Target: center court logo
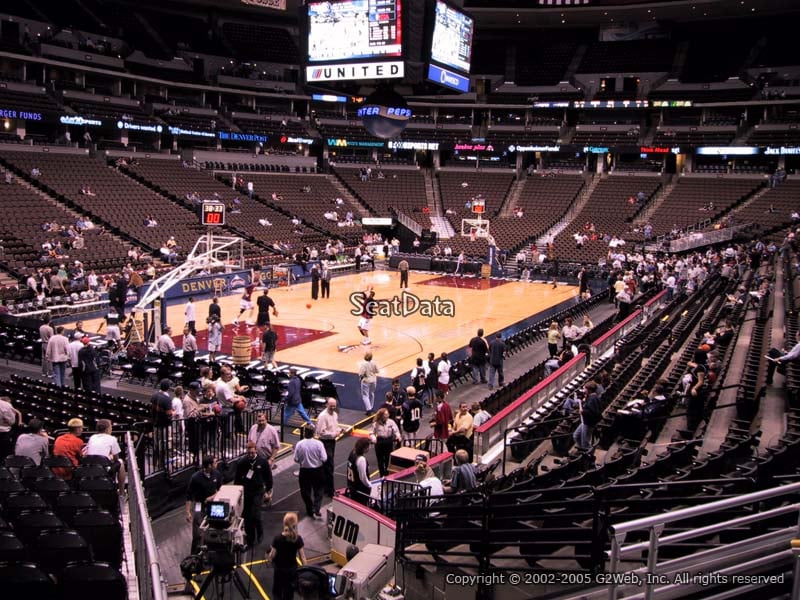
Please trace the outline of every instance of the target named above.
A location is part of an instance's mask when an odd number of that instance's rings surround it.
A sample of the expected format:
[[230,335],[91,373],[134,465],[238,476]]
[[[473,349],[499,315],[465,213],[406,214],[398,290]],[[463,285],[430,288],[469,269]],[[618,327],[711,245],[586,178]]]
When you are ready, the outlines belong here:
[[412,293],[403,291],[400,296],[395,296],[390,299],[374,299],[366,302],[363,294],[359,292],[350,293],[349,300],[354,308],[349,312],[354,316],[360,316],[366,309],[369,314],[387,317],[397,316],[405,317],[417,314],[426,317],[444,316],[449,317],[455,317],[455,304],[453,300],[442,299],[437,295],[432,300],[420,298]]

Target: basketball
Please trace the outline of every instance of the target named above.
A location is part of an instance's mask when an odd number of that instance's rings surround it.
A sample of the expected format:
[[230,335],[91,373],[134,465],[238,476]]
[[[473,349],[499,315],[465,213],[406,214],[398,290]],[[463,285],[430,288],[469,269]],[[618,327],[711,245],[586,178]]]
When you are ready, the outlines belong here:
[[309,309],[313,306],[312,305],[311,303],[307,303],[306,306],[307,309]]
[[242,399],[241,399],[234,401],[233,406],[236,411],[242,411],[245,409],[246,405],[246,401]]

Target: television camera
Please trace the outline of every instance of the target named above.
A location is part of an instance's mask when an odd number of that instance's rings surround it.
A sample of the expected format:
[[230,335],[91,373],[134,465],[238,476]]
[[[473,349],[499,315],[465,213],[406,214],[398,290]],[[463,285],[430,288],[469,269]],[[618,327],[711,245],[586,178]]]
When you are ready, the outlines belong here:
[[224,485],[206,504],[203,520],[199,528],[201,539],[200,554],[187,557],[181,563],[182,574],[188,583],[194,576],[202,572],[205,568],[210,567],[211,571],[203,582],[194,598],[198,600],[203,597],[210,585],[214,584],[217,597],[222,597],[225,584],[232,582],[243,598],[250,598],[249,594],[236,569],[245,546],[244,521],[242,517],[243,507],[243,487],[236,485]]

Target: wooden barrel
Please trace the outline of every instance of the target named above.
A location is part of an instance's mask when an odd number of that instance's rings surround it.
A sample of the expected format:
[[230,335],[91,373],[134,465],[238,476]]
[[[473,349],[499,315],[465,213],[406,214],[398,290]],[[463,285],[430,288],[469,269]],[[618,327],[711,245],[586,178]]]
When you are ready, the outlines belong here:
[[251,359],[251,340],[249,336],[234,336],[233,340],[232,349],[233,361],[235,365],[246,365],[250,363]]

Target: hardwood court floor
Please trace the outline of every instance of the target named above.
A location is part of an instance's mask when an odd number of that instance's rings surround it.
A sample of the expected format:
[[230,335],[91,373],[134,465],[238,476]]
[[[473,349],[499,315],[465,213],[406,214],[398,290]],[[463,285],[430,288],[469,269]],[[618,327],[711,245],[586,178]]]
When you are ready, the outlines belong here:
[[[411,272],[408,291],[420,299],[420,306],[436,297],[453,302],[453,316],[425,316],[420,309],[412,314],[385,316],[380,314],[373,319],[370,334],[374,359],[384,377],[395,377],[412,370],[416,357],[424,357],[429,353],[451,352],[465,346],[481,326],[488,335],[577,295],[577,286],[560,285],[555,289],[548,283],[477,279]],[[355,310],[349,295],[373,285],[376,300],[389,300],[401,294],[398,272],[370,271],[335,277],[331,283],[331,298],[311,300],[311,282],[269,290],[279,314],[270,318],[280,337],[276,357],[277,362],[354,373],[367,347],[360,345],[361,337],[357,329],[359,317],[350,313]],[[258,336],[258,328],[241,325],[235,330],[231,324],[239,312],[240,293],[220,298],[225,336],[240,335]],[[184,322],[184,303],[180,302],[167,309],[167,321],[176,337],[176,344],[180,349],[180,335]],[[205,347],[205,319],[210,300],[196,302],[199,354],[203,356]],[[85,322],[87,331],[96,331],[101,321]],[[350,351],[340,351],[339,346],[353,346]],[[407,299],[407,307],[412,308],[415,301]],[[256,291],[253,296],[253,301],[261,293]],[[255,321],[255,313],[248,320]],[[259,358],[255,350],[252,358]]]

